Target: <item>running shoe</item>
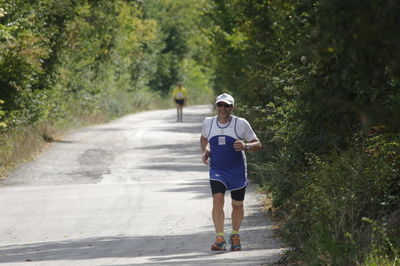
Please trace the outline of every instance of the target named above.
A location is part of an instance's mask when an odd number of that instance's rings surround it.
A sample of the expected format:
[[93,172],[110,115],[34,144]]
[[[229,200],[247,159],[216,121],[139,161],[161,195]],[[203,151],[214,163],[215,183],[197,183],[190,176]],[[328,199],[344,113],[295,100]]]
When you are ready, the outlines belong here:
[[226,251],[226,244],[225,240],[222,236],[218,236],[215,241],[213,245],[211,246],[211,250],[218,251]]
[[234,234],[230,236],[230,240],[229,241],[231,245],[231,246],[230,250],[233,251],[239,251],[241,250],[240,237],[238,234]]

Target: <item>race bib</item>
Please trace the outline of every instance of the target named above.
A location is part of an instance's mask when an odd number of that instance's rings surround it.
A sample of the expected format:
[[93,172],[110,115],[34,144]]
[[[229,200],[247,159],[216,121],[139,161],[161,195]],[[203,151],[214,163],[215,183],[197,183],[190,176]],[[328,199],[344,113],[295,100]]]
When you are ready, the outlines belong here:
[[218,139],[218,145],[226,145],[226,137],[224,136],[219,136]]

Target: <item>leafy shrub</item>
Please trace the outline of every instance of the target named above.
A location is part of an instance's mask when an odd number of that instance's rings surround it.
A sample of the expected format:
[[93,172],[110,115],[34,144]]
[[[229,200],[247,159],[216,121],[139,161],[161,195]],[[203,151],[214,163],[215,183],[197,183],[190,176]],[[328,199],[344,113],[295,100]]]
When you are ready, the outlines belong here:
[[[281,220],[284,239],[292,246],[297,259],[307,264],[324,265],[347,265],[362,264],[366,258],[386,258],[396,260],[396,251],[399,247],[398,223],[399,197],[399,115],[399,69],[393,59],[398,57],[400,51],[395,28],[399,23],[399,18],[396,14],[400,9],[399,3],[393,0],[384,3],[377,1],[354,1],[350,2],[321,0],[315,1],[263,1],[247,0],[243,1],[215,1],[212,17],[215,24],[213,29],[216,85],[219,91],[230,91],[242,106],[237,109],[238,114],[248,118],[264,145],[263,151],[250,155],[250,176],[257,180],[272,199],[272,204]],[[382,232],[387,237],[378,237],[377,232]],[[386,248],[390,242],[393,248]]]

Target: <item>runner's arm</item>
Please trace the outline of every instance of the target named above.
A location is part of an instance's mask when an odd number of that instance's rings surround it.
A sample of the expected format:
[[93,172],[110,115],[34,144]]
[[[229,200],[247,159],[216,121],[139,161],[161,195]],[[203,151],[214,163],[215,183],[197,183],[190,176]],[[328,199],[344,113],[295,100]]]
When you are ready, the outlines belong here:
[[203,154],[202,155],[202,159],[203,163],[207,164],[210,155],[209,144],[207,138],[206,138],[202,136],[200,138],[200,143]]
[[262,148],[262,144],[260,140],[256,138],[257,139],[254,139],[250,141],[246,144],[247,146],[247,151],[254,151],[258,150]]
[[[241,123],[238,127],[239,132],[239,136],[242,136],[242,140],[236,140],[233,146],[236,151],[256,151],[262,148],[262,144],[260,140],[257,137],[247,120],[242,118],[238,118],[238,124]],[[243,141],[244,140],[246,140],[247,144]]]
[[241,150],[250,151],[254,151],[258,150],[262,148],[262,145],[259,139],[255,138],[256,139],[253,139],[247,143],[242,142],[244,141],[239,140],[235,141],[234,145],[233,145],[235,150],[238,151],[243,151]]

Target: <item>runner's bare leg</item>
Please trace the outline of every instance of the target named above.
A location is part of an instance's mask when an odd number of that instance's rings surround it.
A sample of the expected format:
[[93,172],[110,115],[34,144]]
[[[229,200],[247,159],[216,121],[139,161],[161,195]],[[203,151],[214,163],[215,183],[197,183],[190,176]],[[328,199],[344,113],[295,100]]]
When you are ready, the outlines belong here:
[[244,214],[243,201],[240,201],[232,200],[232,212],[231,216],[232,220],[232,229],[235,231],[239,231],[241,224],[243,220]]
[[220,193],[217,193],[213,195],[213,203],[212,216],[216,233],[223,233],[224,231],[224,221],[225,217],[224,210],[224,194]]

